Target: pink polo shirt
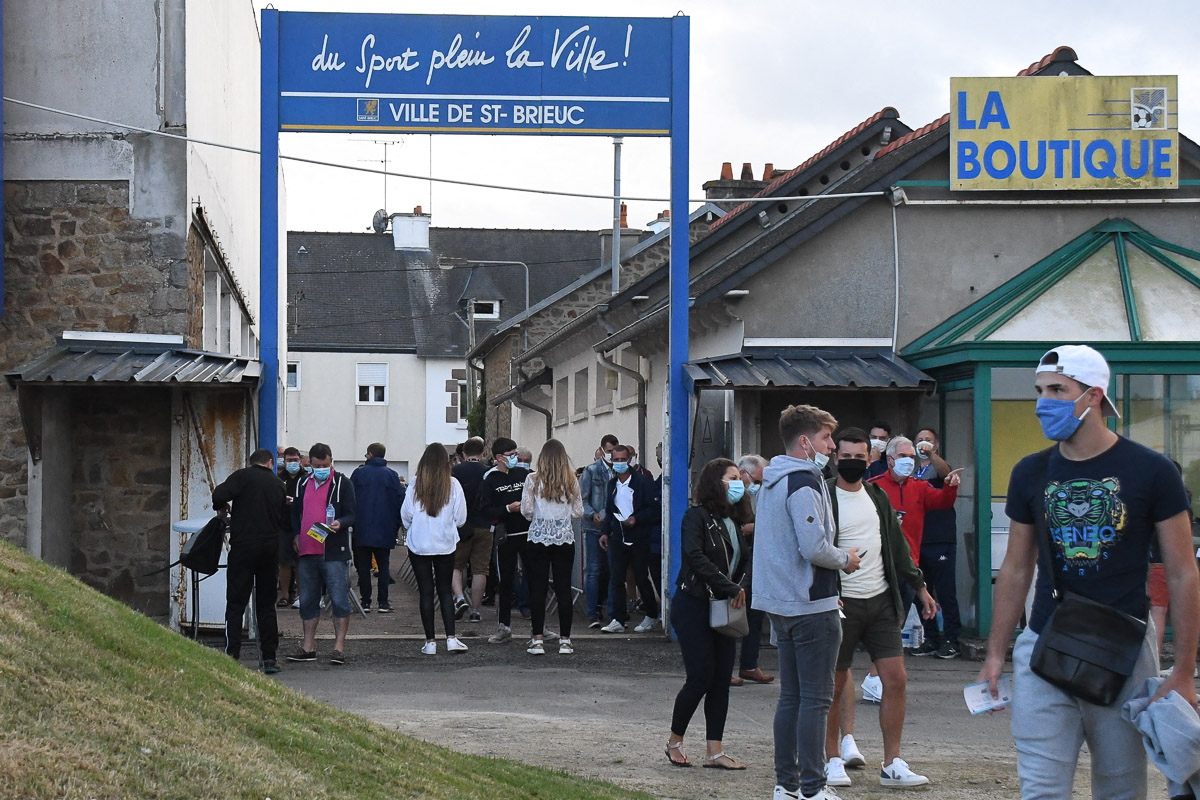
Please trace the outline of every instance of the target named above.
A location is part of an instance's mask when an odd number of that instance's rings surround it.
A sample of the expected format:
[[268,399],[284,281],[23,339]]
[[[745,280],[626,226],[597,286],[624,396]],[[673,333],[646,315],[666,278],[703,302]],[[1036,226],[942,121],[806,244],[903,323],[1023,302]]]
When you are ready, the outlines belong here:
[[331,471],[330,478],[319,486],[315,479],[311,479],[304,494],[301,518],[299,556],[324,555],[324,545],[306,534],[314,523],[324,523],[326,519],[326,509],[333,480],[333,475]]

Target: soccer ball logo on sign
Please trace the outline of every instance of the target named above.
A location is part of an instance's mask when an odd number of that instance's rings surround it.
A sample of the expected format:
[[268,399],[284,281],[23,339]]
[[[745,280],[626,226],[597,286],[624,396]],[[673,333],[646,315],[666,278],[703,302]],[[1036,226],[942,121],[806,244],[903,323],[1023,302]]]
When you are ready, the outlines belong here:
[[1132,88],[1130,97],[1131,129],[1167,129],[1167,111],[1166,88]]

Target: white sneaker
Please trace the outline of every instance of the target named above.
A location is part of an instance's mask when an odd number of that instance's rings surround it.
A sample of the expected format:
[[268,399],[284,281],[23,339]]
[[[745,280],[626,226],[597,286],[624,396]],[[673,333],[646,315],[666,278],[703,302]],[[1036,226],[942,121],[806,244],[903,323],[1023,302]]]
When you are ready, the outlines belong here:
[[447,652],[466,652],[469,648],[456,637],[447,637]]
[[560,655],[573,654],[574,652],[573,646],[569,638],[561,638],[559,641],[558,652]]
[[841,757],[845,767],[855,768],[867,765],[865,759],[857,747],[853,735],[848,734],[842,738],[841,747]]
[[846,772],[844,760],[838,757],[834,757],[829,759],[825,766],[826,782],[828,786],[851,786],[851,781]]
[[929,784],[929,779],[925,776],[913,773],[905,761],[898,757],[889,765],[881,765],[880,784],[884,787],[911,787]]
[[600,628],[601,632],[610,633],[621,633],[626,631],[626,625],[615,619],[612,619],[608,624]]
[[773,800],[798,800],[800,797],[800,790],[790,791],[786,790],[782,785],[776,785],[773,794]]
[[[812,796],[801,794],[796,795],[802,800],[841,800],[836,793],[831,787],[827,786]],[[784,795],[784,797],[790,797],[793,795]]]
[[539,639],[535,639],[531,640],[527,648],[527,653],[531,655],[545,655],[543,640]]
[[882,698],[882,682],[879,677],[868,674],[863,680],[862,687],[864,699],[870,702],[876,703],[880,703]]
[[647,616],[634,628],[635,632],[641,633],[648,632],[654,629],[659,622],[658,620]]
[[489,637],[488,641],[493,644],[497,644],[506,642],[512,639],[511,627],[503,625],[499,625],[496,633]]
[[423,645],[421,650],[422,654],[429,655],[436,655],[436,643],[432,641],[428,641]]

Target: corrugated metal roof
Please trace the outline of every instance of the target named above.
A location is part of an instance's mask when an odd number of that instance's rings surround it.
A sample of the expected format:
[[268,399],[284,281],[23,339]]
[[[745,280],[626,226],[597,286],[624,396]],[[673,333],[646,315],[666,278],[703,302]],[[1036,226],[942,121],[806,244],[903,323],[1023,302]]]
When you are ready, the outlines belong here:
[[898,358],[876,351],[847,349],[837,350],[746,351],[738,355],[693,362],[689,371],[696,382],[707,382],[716,386],[743,388],[782,388],[799,387],[822,388],[886,388],[932,390],[936,382],[932,378]]
[[32,362],[5,373],[8,383],[14,387],[18,382],[89,383],[98,383],[257,384],[263,372],[260,361],[205,352],[112,342],[99,346],[92,344],[60,344]]

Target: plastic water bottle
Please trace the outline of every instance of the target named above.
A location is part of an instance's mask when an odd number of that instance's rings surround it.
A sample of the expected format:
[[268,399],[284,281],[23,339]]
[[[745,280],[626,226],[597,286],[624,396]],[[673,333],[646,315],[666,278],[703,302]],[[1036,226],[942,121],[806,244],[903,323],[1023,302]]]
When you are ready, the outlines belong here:
[[333,504],[330,502],[327,506],[325,516],[326,525],[331,525],[335,518],[335,510]]
[[944,631],[943,616],[942,608],[940,604],[936,604],[936,624],[938,632],[941,633]]

